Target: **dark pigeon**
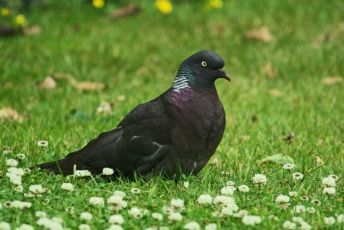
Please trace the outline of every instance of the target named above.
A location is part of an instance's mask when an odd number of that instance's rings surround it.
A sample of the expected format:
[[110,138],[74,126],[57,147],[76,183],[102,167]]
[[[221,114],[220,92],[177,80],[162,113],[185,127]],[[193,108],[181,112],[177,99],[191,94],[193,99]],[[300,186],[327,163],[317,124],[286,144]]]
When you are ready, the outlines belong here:
[[181,63],[176,77],[171,88],[158,97],[148,102],[139,105],[130,112],[118,125],[115,129],[101,134],[81,149],[68,155],[63,159],[38,165],[41,168],[65,175],[73,174],[74,170],[88,170],[93,174],[101,174],[104,168],[112,168],[115,172],[114,176],[124,175],[131,178],[136,173],[142,175],[152,175],[161,174],[170,177],[177,177],[183,174],[197,174],[203,168],[215,151],[222,138],[225,127],[225,114],[222,104],[219,99],[215,86],[215,80],[222,78],[230,80],[222,68],[224,67],[224,60],[218,55],[209,51],[200,51],[189,57]]

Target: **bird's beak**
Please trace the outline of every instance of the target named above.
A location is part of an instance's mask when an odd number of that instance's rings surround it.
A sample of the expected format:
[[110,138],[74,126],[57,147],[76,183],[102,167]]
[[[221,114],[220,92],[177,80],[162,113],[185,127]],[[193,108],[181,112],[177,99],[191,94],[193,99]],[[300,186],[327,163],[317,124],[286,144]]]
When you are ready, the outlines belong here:
[[220,70],[217,70],[217,76],[218,78],[222,78],[227,80],[230,81],[231,80],[229,75],[222,69],[218,69]]

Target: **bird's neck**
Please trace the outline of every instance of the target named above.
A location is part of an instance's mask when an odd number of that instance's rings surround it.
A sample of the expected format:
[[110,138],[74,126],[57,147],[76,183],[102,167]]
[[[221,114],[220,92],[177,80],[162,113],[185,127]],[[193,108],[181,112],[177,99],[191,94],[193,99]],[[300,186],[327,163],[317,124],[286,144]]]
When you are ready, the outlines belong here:
[[193,83],[194,85],[195,79],[195,77],[194,77],[192,72],[191,69],[186,66],[181,66],[178,71],[177,75],[174,81],[172,86],[172,90],[176,92],[182,91],[184,89],[190,88]]

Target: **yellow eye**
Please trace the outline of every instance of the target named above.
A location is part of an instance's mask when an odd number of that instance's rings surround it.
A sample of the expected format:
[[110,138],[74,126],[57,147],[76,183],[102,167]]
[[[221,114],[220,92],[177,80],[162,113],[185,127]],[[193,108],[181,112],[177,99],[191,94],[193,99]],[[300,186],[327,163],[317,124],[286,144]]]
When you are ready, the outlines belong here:
[[205,67],[207,66],[207,62],[206,61],[202,61],[201,64],[204,68]]

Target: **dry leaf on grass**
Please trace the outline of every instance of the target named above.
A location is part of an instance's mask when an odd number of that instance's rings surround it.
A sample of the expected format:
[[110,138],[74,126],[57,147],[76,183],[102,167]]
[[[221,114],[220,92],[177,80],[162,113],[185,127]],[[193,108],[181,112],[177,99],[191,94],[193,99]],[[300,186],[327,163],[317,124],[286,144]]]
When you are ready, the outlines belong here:
[[262,65],[262,70],[264,74],[265,74],[270,78],[274,78],[278,75],[278,71],[274,68],[273,67],[271,63],[270,62],[268,63],[263,66]]
[[262,26],[262,27],[248,31],[245,33],[245,37],[252,40],[257,40],[265,42],[269,42],[273,41],[274,38],[269,29],[267,26]]
[[105,88],[105,84],[104,83],[94,82],[78,82],[78,83],[74,85],[72,85],[76,88],[83,91],[87,91],[102,90]]
[[325,85],[333,85],[338,83],[342,83],[343,82],[343,78],[339,76],[328,76],[330,77],[326,77],[321,80],[321,83]]
[[315,156],[316,160],[316,164],[319,166],[321,166],[325,164],[325,163],[319,156]]
[[102,90],[105,88],[105,84],[100,82],[87,82],[89,81],[81,82],[77,81],[71,74],[65,74],[59,73],[54,75],[54,77],[57,79],[64,79],[68,81],[68,83],[74,87],[79,90],[86,91]]
[[141,10],[141,7],[135,4],[130,4],[126,6],[118,9],[110,13],[109,16],[112,19],[116,20],[127,16],[132,15],[138,14]]
[[45,78],[38,86],[40,89],[44,89],[51,90],[55,88],[56,88],[57,85],[56,82],[53,77],[49,76]]
[[342,21],[342,23],[335,25],[328,31],[314,38],[316,39],[313,40],[313,44],[317,45],[323,42],[336,40],[337,39],[341,37],[344,32],[344,24]]
[[271,89],[268,91],[272,96],[276,97],[280,97],[284,95],[283,92],[280,91],[276,89]]
[[38,25],[32,25],[32,26],[25,28],[24,27],[23,33],[24,31],[24,35],[36,35],[41,33],[41,31],[42,31],[40,26]]
[[96,112],[100,114],[110,114],[112,111],[112,107],[111,103],[110,103],[106,101],[102,101],[98,107],[97,106]]
[[0,121],[13,121],[22,122],[24,121],[24,117],[21,115],[14,109],[10,107],[5,107],[1,109],[0,110]]

